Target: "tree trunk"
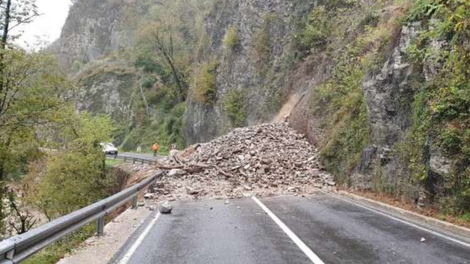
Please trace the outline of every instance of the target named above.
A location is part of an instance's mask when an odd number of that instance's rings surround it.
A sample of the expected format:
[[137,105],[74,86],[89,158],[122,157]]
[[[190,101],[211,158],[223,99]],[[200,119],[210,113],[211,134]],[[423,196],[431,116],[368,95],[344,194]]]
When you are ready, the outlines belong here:
[[[4,53],[5,51],[8,38],[10,22],[11,2],[11,0],[7,0],[7,3],[5,11],[5,20],[3,21],[4,27],[1,40],[0,47],[0,100],[6,100],[7,95],[5,90],[4,69],[5,71]],[[0,108],[0,115],[3,113],[4,109],[1,109],[4,107]],[[2,177],[0,177],[0,182],[2,179]]]
[[145,104],[147,117],[149,117],[149,107],[145,94],[143,90],[143,75],[141,72],[140,87],[140,91],[144,104]]
[[10,20],[11,4],[11,0],[7,0],[7,5],[5,11],[5,15],[4,28],[3,32],[2,37],[1,49],[3,50],[6,48],[6,44],[8,39],[9,29]]

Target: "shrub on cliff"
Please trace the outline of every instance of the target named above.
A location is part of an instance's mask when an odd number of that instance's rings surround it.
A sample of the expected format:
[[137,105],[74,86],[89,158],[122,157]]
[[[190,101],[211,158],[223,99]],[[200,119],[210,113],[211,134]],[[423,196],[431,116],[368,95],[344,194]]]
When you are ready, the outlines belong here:
[[244,96],[243,91],[231,90],[225,98],[224,103],[224,108],[227,115],[233,127],[240,127],[244,124],[246,117],[246,101]]
[[202,64],[199,68],[198,72],[195,77],[194,84],[194,90],[195,100],[206,105],[213,105],[216,101],[216,70],[218,66],[218,62],[214,61],[209,61],[209,62]]
[[239,42],[238,29],[235,27],[231,25],[227,30],[227,31],[223,40],[225,48],[230,51],[234,49],[238,44]]

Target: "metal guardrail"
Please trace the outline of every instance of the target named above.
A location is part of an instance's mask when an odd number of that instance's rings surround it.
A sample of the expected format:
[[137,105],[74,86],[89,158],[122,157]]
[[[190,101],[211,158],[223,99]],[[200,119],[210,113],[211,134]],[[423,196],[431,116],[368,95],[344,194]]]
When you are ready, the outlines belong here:
[[106,157],[112,159],[119,159],[124,161],[125,162],[130,162],[134,164],[137,163],[153,165],[157,164],[157,161],[152,159],[140,158],[136,157],[124,156],[118,156],[120,155],[115,156],[111,155],[107,155]]
[[74,212],[68,215],[61,217],[46,224],[21,235],[10,238],[0,242],[0,264],[14,264],[19,263],[30,257],[49,245],[84,226],[94,221],[97,221],[97,234],[102,236],[105,222],[105,216],[126,203],[133,199],[133,208],[137,208],[137,197],[140,192],[150,186],[162,173],[158,173],[133,186],[108,198]]

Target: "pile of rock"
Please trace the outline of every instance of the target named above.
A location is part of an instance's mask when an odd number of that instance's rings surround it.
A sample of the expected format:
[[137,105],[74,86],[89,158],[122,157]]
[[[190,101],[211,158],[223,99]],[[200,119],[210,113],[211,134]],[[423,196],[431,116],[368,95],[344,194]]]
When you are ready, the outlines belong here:
[[236,129],[230,133],[207,143],[192,146],[175,157],[170,159],[164,164],[158,166],[169,171],[157,185],[156,191],[164,199],[179,199],[177,198],[208,196],[223,199],[241,197],[249,195],[267,196],[291,193],[296,195],[316,192],[319,188],[328,189],[336,185],[330,174],[326,173],[317,158],[317,149],[309,143],[303,136],[292,129],[286,124],[281,124],[265,124],[257,126]]

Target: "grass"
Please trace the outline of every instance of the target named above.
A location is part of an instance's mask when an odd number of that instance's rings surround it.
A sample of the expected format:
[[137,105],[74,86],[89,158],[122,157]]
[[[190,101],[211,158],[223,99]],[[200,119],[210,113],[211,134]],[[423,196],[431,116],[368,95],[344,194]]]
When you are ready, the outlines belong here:
[[92,236],[95,232],[95,224],[91,224],[84,227],[79,231],[71,235],[56,242],[52,245],[41,251],[37,254],[31,258],[23,262],[25,264],[53,264],[58,262],[62,258],[66,255],[71,253],[75,250],[87,239]]
[[113,159],[107,158],[105,163],[107,168],[109,168],[114,167],[123,163],[123,161],[119,159]]

